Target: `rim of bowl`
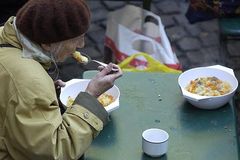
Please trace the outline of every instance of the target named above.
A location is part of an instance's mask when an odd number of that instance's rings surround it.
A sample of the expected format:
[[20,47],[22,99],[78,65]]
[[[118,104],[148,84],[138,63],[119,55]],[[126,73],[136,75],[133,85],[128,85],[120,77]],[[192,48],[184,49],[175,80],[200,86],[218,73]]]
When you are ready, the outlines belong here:
[[[166,143],[164,142],[168,141],[169,137],[169,135],[165,130],[157,128],[152,128],[144,130],[142,134],[142,138],[146,141],[153,144],[157,144]],[[150,141],[145,138],[144,137],[144,133],[149,132],[151,130],[158,130],[164,133],[165,136],[166,134],[166,140],[157,142]]]
[[[77,79],[75,80],[77,81],[73,82],[65,87],[63,87],[61,92],[63,95],[64,90],[69,87],[75,85],[80,82],[88,82],[89,83],[91,79]],[[113,102],[107,106],[103,107],[107,110],[108,106],[111,105],[111,104],[116,102],[120,97],[120,90],[117,85],[114,84],[112,88],[115,87],[115,89],[116,89],[118,94],[117,95],[117,96]],[[66,106],[61,100],[62,95],[60,93],[60,98],[59,96],[61,103],[65,106]]]
[[[238,87],[238,82],[237,78],[233,75],[223,70],[217,68],[203,67],[197,67],[195,68],[194,68],[187,70],[180,74],[180,76],[178,78],[178,83],[180,87],[189,93],[202,97],[210,98],[217,97],[221,97],[232,94],[232,93],[236,91]],[[223,95],[215,96],[203,96],[196,94],[192,93],[188,91],[182,86],[180,85],[180,81],[179,83],[181,77],[185,74],[194,70],[200,70],[203,69],[209,69],[216,70],[224,72],[229,75],[233,77],[236,82],[236,86],[229,92]]]

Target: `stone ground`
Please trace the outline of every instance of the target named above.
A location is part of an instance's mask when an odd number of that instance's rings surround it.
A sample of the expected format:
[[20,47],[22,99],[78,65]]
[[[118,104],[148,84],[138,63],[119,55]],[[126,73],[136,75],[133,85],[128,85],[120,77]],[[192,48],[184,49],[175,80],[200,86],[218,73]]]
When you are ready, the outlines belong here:
[[[237,77],[240,77],[240,57],[238,52],[240,49],[239,43],[232,42],[228,45],[230,53],[228,54],[219,52],[221,51],[219,40],[219,31],[218,20],[216,19],[208,21],[200,22],[193,24],[189,24],[189,23],[185,16],[186,11],[189,3],[185,0],[152,0],[151,11],[160,16],[165,29],[171,43],[182,66],[183,70],[186,70],[195,67],[211,65],[218,64],[222,64],[231,68],[233,68]],[[127,2],[119,1],[115,1],[89,0],[88,3],[90,7],[92,14],[92,19],[90,28],[86,35],[86,43],[85,48],[80,50],[87,53],[91,58],[103,61],[104,53],[104,37],[106,29],[106,20],[108,12],[118,9],[125,6],[127,4],[131,4],[136,5],[141,7],[143,3],[134,1]],[[80,76],[73,72],[68,75],[65,72],[64,79],[69,79],[73,77]],[[75,63],[70,59],[63,65],[68,69],[73,69],[69,64]]]
[[[240,80],[240,58],[239,53],[240,47],[239,42],[232,42],[228,44],[228,46],[230,53],[223,52],[220,47],[218,19],[201,22],[194,24],[190,24],[186,18],[185,15],[188,5],[188,0],[152,0],[151,11],[160,16],[170,41],[182,66],[183,70],[186,70],[195,67],[211,65],[217,64],[221,64],[234,69],[236,75]],[[88,53],[91,58],[103,61],[104,53],[104,37],[106,29],[106,19],[109,12],[123,7],[127,4],[131,4],[139,6],[143,6],[141,2],[136,2],[132,1],[128,2],[120,1],[89,1],[88,1],[92,14],[92,21],[90,29],[86,35],[86,47],[80,51]],[[66,63],[60,65],[60,75],[64,81],[75,77],[82,78],[81,74],[84,70],[89,69],[84,66],[79,64],[75,64],[73,60],[69,59]]]

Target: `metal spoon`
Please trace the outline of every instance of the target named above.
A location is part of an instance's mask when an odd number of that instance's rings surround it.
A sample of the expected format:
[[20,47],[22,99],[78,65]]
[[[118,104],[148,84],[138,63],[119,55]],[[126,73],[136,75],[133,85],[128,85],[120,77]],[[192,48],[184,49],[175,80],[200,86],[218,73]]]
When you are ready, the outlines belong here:
[[[90,64],[88,63],[94,62],[98,64],[99,65],[106,67],[107,65],[108,64],[95,60],[93,60],[86,54],[78,51],[74,53],[80,52],[79,53],[79,55],[74,55],[73,57],[79,62],[85,65]],[[81,62],[83,61],[80,62],[77,56],[81,56],[81,55],[87,58],[86,62]],[[112,68],[112,71],[110,72],[118,72],[119,71],[118,68]]]
[[[93,62],[95,62],[101,65],[102,66],[106,67],[108,64],[95,60],[90,60]],[[116,72],[119,71],[118,68],[112,68],[112,72]]]

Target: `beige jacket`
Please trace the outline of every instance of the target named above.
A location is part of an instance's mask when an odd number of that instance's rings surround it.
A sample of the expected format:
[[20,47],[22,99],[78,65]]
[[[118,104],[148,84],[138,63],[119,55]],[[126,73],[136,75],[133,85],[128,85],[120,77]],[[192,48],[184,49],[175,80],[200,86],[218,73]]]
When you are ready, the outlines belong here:
[[[13,26],[13,20],[11,17],[4,27],[0,27],[0,44],[10,44],[17,48],[4,47],[0,49],[0,159],[9,160],[42,160],[59,159],[63,160],[78,159],[87,149],[90,145],[93,139],[103,128],[103,122],[101,119],[107,117],[107,113],[95,98],[84,92],[79,94],[77,103],[71,107],[61,116],[56,95],[53,81],[49,76],[40,63],[32,59],[22,58],[21,53],[22,48],[16,36],[15,30]],[[94,107],[100,110],[102,114],[90,112],[89,108]]]

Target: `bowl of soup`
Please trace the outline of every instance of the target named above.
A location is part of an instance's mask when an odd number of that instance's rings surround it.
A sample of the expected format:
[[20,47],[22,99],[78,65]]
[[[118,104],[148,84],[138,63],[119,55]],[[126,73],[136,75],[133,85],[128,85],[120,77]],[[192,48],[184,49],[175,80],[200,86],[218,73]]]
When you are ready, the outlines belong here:
[[[66,86],[61,89],[60,100],[65,107],[70,107],[79,93],[82,92],[84,92],[90,81],[90,79],[73,79],[67,82],[66,81]],[[98,97],[98,100],[106,110],[109,113],[119,108],[119,101],[120,93],[119,89],[115,84],[114,86]]]
[[215,66],[199,67],[190,69],[180,74],[178,78],[178,83],[182,93],[183,97],[190,103],[194,106],[203,109],[215,109],[223,106],[229,102],[231,100],[235,93],[237,89],[238,85],[238,81],[234,74],[233,70],[229,68],[219,65],[213,65]]

